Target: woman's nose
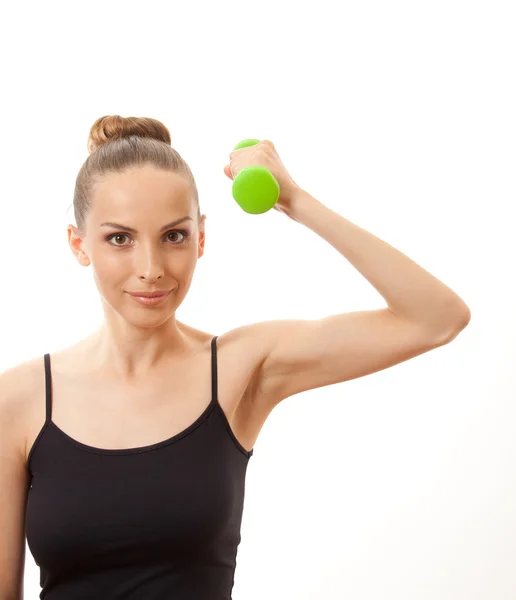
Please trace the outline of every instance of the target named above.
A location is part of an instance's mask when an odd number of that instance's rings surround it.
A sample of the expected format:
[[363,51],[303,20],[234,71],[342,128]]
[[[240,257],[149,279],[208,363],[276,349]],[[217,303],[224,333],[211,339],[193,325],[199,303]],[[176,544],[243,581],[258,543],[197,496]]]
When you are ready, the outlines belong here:
[[160,256],[159,250],[148,247],[146,248],[140,248],[137,258],[137,272],[140,279],[151,282],[156,280],[162,277],[164,268],[163,267],[163,257]]

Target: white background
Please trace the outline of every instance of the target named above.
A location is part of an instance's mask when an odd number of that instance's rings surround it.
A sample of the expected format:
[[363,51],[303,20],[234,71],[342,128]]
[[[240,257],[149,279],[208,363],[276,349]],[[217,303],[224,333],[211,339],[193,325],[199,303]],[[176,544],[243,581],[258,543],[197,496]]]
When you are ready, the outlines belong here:
[[[75,343],[95,330],[104,315],[90,269],[80,268],[67,245],[66,224],[74,223],[71,205],[76,174],[87,156],[86,143],[91,124],[102,115],[149,116],[162,120],[172,132],[172,143],[190,165],[198,184],[202,212],[206,214],[206,253],[199,262],[190,292],[178,311],[178,320],[216,335],[249,322],[288,318],[312,319],[343,312],[385,307],[385,301],[348,261],[318,235],[276,211],[248,216],[231,198],[231,182],[222,172],[233,146],[245,137],[270,138],[295,181],[324,204],[398,248],[457,292],[471,308],[472,322],[451,344],[371,376],[289,397],[274,410],[260,435],[248,467],[245,506],[233,600],[337,600],[509,600],[516,597],[516,435],[514,229],[516,112],[514,3],[495,1],[227,2],[90,2],[19,2],[2,9],[0,44],[2,69],[0,245],[1,266],[0,367],[4,369]],[[39,595],[39,572],[27,548],[24,598],[31,600]]]

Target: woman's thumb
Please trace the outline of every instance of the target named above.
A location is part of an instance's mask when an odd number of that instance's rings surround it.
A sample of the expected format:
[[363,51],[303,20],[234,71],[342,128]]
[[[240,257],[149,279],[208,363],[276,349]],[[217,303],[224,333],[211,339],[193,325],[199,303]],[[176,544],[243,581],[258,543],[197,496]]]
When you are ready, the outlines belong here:
[[233,176],[230,167],[230,165],[229,164],[224,167],[224,172],[227,177],[231,179],[233,179]]

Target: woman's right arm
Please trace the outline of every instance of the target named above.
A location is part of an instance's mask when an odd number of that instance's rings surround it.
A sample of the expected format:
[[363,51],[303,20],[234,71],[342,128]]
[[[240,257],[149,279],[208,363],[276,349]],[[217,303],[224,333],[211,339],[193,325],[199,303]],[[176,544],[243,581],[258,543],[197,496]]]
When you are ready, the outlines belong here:
[[24,408],[23,394],[19,368],[14,367],[0,374],[0,600],[23,600],[25,559],[25,515],[28,491],[30,484],[30,477],[25,464],[25,453]]

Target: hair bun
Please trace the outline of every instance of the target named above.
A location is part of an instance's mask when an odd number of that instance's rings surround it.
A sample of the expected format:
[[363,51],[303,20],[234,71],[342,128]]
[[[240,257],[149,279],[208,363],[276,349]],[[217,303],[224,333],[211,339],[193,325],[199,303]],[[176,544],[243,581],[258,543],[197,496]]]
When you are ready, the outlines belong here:
[[88,141],[88,150],[90,154],[95,150],[107,142],[129,136],[135,136],[155,139],[171,145],[171,136],[169,131],[165,125],[154,118],[124,117],[117,115],[109,115],[98,118],[90,129]]

